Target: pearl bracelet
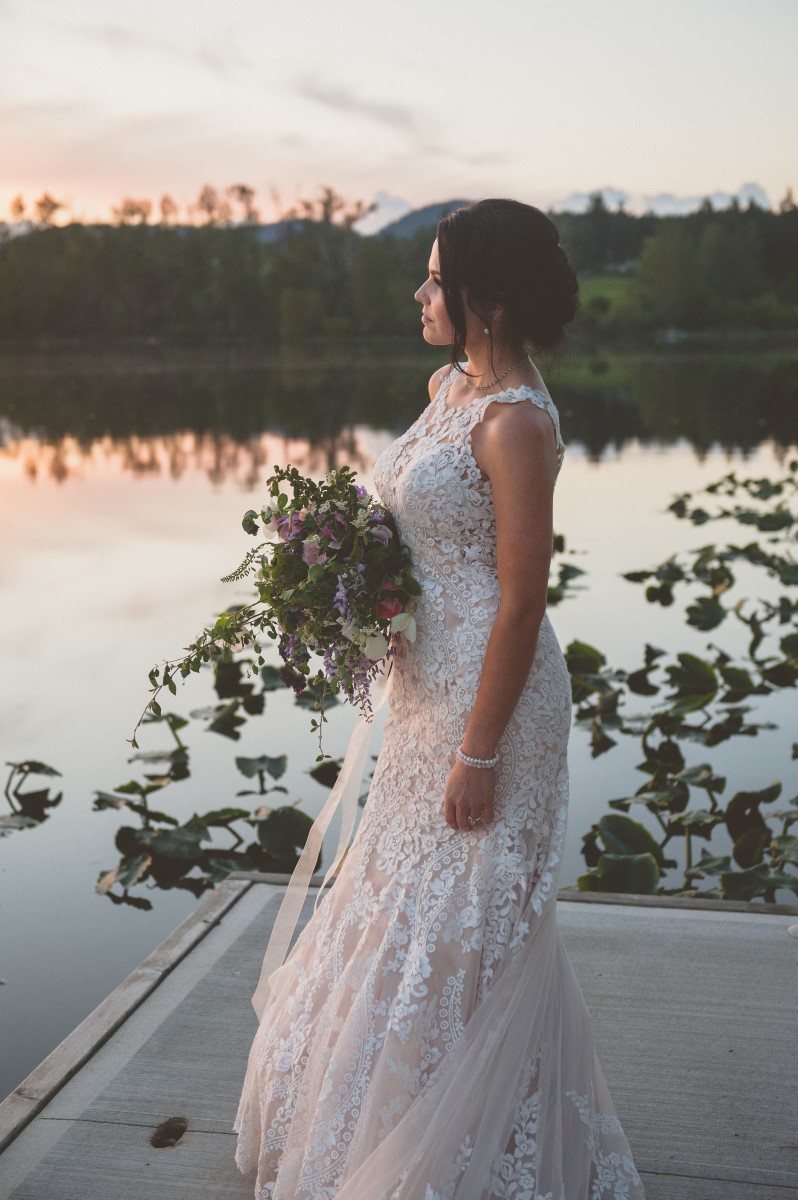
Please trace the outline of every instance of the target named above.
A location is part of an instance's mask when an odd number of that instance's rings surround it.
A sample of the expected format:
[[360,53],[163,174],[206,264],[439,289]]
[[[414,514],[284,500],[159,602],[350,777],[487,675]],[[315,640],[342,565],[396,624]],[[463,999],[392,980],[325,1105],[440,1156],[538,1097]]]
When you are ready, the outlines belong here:
[[497,766],[499,759],[498,751],[492,758],[480,758],[468,755],[462,749],[462,747],[458,747],[456,751],[456,757],[467,765],[473,767],[487,769],[493,768]]

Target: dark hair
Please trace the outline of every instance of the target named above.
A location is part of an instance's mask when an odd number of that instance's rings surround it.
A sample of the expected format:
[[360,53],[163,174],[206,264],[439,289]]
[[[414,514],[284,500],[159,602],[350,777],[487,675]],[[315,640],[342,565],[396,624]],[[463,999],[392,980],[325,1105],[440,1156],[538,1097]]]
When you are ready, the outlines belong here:
[[499,338],[511,348],[554,349],[563,343],[565,326],[575,318],[579,302],[578,280],[561,244],[556,226],[542,210],[517,201],[505,199],[485,199],[444,215],[437,228],[441,281],[445,305],[454,329],[451,363],[460,370],[459,361],[465,354],[466,322],[463,292],[471,309],[488,325],[491,364],[495,342],[490,315],[498,305],[502,310]]

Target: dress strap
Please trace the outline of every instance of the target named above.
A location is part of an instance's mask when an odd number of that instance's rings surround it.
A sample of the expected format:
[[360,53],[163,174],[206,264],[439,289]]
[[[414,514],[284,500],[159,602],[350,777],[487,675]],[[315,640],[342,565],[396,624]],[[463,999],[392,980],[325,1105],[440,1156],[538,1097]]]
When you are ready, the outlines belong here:
[[482,420],[489,405],[494,402],[503,403],[517,403],[523,400],[528,400],[543,411],[547,412],[554,425],[558,457],[561,463],[565,448],[562,438],[558,411],[551,398],[544,390],[534,388],[525,384],[485,398],[477,407],[475,423]]
[[457,369],[452,367],[446,374],[441,381],[436,398],[439,403],[445,403],[446,398],[452,382],[457,373]]

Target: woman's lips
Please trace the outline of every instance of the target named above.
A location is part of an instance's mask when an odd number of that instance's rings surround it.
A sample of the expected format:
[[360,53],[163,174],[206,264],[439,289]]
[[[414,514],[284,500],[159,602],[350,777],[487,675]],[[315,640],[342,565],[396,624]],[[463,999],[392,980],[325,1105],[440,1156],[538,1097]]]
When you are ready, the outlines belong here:
[[425,315],[427,314],[422,314],[422,318],[421,316],[422,323],[430,324],[433,323],[432,319],[427,316]]

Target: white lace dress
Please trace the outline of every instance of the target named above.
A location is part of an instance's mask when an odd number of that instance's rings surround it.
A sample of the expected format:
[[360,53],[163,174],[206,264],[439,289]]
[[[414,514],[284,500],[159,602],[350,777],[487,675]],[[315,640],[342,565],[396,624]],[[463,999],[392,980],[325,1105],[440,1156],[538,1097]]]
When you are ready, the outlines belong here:
[[453,371],[415,423],[379,456],[373,472],[378,493],[395,518],[421,586],[415,644],[405,642],[393,665],[389,716],[362,820],[339,876],[298,938],[275,982],[253,1043],[236,1121],[238,1167],[256,1172],[255,1197],[278,1200],[644,1200],[643,1189],[595,1055],[590,1018],[557,929],[556,895],[568,804],[567,748],[572,700],[566,665],[549,621],[544,617],[529,678],[499,744],[495,821],[483,830],[454,831],[443,818],[444,787],[476,695],[486,645],[499,604],[491,485],[474,460],[470,435],[490,403],[533,403],[552,417],[561,461],[563,450],[556,410],[548,394],[525,386],[457,407],[445,403]]

